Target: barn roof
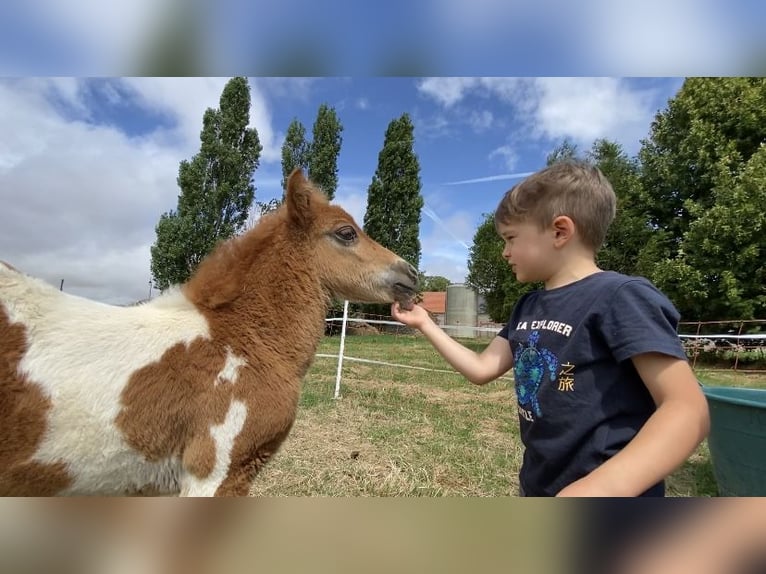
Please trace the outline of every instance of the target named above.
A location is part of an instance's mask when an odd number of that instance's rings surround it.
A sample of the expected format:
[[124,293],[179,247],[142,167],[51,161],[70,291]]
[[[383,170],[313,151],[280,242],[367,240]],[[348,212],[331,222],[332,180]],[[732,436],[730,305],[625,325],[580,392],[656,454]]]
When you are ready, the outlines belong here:
[[419,304],[428,311],[434,314],[444,314],[446,311],[446,292],[423,292],[423,301]]

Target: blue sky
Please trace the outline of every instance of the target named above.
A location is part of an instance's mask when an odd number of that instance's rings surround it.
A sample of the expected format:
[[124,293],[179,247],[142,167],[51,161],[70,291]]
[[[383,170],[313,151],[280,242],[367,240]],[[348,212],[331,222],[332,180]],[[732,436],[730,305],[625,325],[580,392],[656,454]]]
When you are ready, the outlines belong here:
[[[281,196],[281,146],[287,126],[296,117],[311,131],[319,104],[333,105],[344,127],[336,200],[362,223],[369,186],[389,121],[407,112],[415,124],[415,150],[420,162],[424,208],[421,225],[422,271],[461,282],[466,276],[469,245],[484,213],[491,212],[504,191],[521,175],[543,167],[546,155],[566,137],[586,150],[597,137],[616,140],[632,155],[636,153],[654,117],[683,84],[681,78],[346,78],[251,78],[251,123],[258,131],[264,148],[255,179],[258,201]],[[198,152],[202,114],[207,107],[216,106],[227,78],[25,78],[0,80],[0,187],[3,203],[0,220],[0,258],[57,286],[63,277],[65,290],[107,302],[124,303],[148,295],[149,249],[155,238],[154,227],[161,213],[175,207],[179,190],[175,182],[179,162]]]

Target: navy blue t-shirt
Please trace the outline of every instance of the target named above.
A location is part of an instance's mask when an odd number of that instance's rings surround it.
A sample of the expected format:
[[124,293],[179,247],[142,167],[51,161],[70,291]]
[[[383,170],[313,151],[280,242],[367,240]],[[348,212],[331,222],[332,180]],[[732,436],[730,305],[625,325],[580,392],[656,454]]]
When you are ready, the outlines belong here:
[[[604,270],[559,288],[528,293],[518,301],[507,324],[498,335],[509,340],[514,358],[514,373],[522,442],[526,446],[519,480],[526,496],[554,496],[563,488],[586,475],[625,447],[657,409],[630,358],[646,352],[658,352],[685,360],[686,356],[677,333],[679,314],[671,302],[646,279]],[[644,494],[663,495],[665,484],[661,482]]]

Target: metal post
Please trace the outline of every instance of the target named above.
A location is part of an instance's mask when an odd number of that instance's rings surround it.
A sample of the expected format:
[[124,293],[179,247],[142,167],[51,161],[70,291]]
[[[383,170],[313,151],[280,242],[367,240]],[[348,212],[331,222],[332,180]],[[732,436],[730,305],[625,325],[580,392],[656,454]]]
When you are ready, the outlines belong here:
[[344,308],[343,317],[340,346],[338,360],[338,365],[336,377],[336,381],[334,399],[338,399],[340,395],[340,384],[344,352],[348,311],[349,302],[345,299],[344,304]]

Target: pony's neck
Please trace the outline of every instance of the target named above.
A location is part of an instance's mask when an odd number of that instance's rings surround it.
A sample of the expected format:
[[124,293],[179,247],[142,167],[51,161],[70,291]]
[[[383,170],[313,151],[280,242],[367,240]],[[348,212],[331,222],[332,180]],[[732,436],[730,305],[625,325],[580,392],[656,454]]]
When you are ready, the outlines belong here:
[[213,337],[242,352],[255,348],[265,347],[296,367],[302,377],[312,359],[323,334],[329,299],[321,285],[310,244],[289,237],[284,227],[269,226],[267,220],[246,234],[222,245],[205,261],[185,287],[186,296],[208,317]]

